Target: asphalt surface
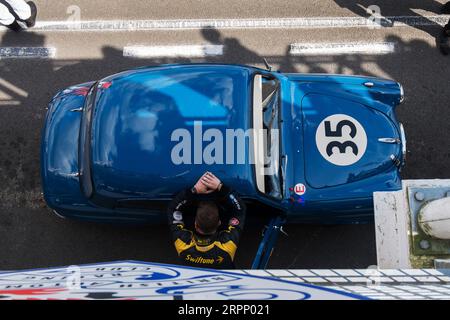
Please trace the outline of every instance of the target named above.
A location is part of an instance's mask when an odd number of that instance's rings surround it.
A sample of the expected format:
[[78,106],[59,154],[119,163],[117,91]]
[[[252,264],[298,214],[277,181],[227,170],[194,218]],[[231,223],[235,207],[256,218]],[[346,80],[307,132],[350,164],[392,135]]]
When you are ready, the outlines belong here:
[[[450,58],[439,54],[435,43],[440,27],[431,23],[427,26],[411,26],[373,29],[361,28],[217,29],[121,31],[29,31],[16,34],[0,30],[0,47],[55,47],[58,55],[51,59],[0,59],[0,182],[0,270],[43,267],[128,259],[173,263],[177,260],[165,226],[132,227],[94,224],[63,220],[53,215],[40,199],[39,145],[46,104],[57,91],[70,85],[97,79],[132,67],[177,62],[219,62],[248,64],[263,67],[263,57],[283,72],[315,72],[369,75],[395,79],[403,84],[407,99],[397,110],[399,120],[404,123],[408,139],[408,162],[403,174],[405,179],[450,178]],[[211,1],[92,1],[76,1],[82,20],[201,19],[305,17],[367,17],[363,8],[376,3],[384,16],[421,16],[436,15],[443,1],[365,1],[328,0],[314,1]],[[376,264],[374,224],[337,226],[293,225],[285,228],[289,235],[281,237],[270,263],[270,268],[363,268]],[[385,55],[295,56],[289,55],[290,44],[309,42],[356,42],[395,42],[396,52]],[[141,59],[124,57],[122,50],[126,45],[172,45],[176,44],[224,44],[224,55],[199,58],[167,58]],[[259,212],[252,212],[237,253],[237,267],[249,268],[261,236],[264,222],[257,218]],[[73,7],[75,1],[37,1],[40,21],[59,21],[69,19],[78,9]]]

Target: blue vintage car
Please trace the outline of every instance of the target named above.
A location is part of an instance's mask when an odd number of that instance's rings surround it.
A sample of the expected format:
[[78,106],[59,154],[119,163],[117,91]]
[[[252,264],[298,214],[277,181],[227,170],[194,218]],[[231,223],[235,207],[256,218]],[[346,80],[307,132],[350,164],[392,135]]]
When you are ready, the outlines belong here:
[[41,145],[41,165],[44,196],[48,205],[60,216],[94,221],[151,222],[164,221],[164,213],[167,203],[179,190],[192,185],[208,169],[240,193],[254,210],[285,214],[289,222],[360,222],[371,218],[373,211],[373,192],[401,189],[400,171],[405,161],[405,137],[402,125],[396,120],[395,109],[403,100],[403,87],[395,81],[369,77],[320,74],[286,74],[249,66],[218,64],[181,64],[139,68],[113,75],[100,80],[73,86],[59,92],[50,101]]

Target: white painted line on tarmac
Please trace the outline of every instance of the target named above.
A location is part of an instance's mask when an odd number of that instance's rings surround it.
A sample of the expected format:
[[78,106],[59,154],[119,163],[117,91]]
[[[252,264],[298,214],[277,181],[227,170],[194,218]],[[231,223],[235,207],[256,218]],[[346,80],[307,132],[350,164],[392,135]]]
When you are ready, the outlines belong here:
[[146,58],[167,57],[197,57],[216,56],[223,55],[223,45],[175,45],[153,46],[147,46],[139,45],[137,46],[128,46],[124,47],[123,52],[123,56],[128,57]]
[[[4,79],[0,78],[0,88],[5,88],[10,91],[19,96],[24,97],[28,97],[28,93],[22,89],[18,87]],[[3,92],[4,90],[4,89],[2,90]],[[1,91],[0,92],[1,94]]]
[[21,102],[16,100],[1,100],[0,98],[0,106],[16,106],[21,104]]
[[[279,28],[303,28],[307,29],[316,28],[342,28],[361,27],[374,28],[373,18],[367,17],[293,17],[291,18],[268,18],[246,19],[182,19],[160,20],[103,20],[81,21],[39,21],[28,31],[123,31],[146,30],[173,30],[208,29],[212,28],[219,29],[253,29],[270,28],[274,29]],[[431,15],[427,16],[390,16],[384,17],[375,25],[383,28],[394,27],[412,26],[445,25],[450,18],[450,15]]]
[[341,43],[297,43],[291,44],[289,53],[292,55],[303,56],[312,56],[310,55],[319,56],[356,54],[365,55],[381,55],[395,53],[395,42],[343,42]]
[[52,47],[0,47],[0,59],[15,58],[54,58],[56,55],[56,48]]

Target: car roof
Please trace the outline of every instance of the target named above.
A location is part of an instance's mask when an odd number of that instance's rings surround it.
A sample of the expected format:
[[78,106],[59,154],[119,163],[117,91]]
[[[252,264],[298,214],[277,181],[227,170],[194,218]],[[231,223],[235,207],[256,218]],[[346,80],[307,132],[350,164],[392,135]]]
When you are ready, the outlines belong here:
[[[194,140],[205,146],[201,133],[198,141],[199,126],[203,133],[209,129],[215,129],[224,136],[227,129],[241,129],[246,130],[249,126],[249,79],[250,69],[241,66],[227,65],[177,65],[154,68],[141,68],[121,73],[104,79],[100,83],[92,127],[92,178],[96,192],[115,197],[128,196],[138,196],[156,198],[171,196],[179,190],[194,183],[203,172],[207,170],[214,172],[227,183],[247,194],[254,193],[252,169],[249,164],[207,164],[204,159],[195,159]],[[172,139],[181,128],[191,136],[191,153],[190,162],[175,163],[173,149],[180,140]],[[109,84],[102,88],[102,83]]]

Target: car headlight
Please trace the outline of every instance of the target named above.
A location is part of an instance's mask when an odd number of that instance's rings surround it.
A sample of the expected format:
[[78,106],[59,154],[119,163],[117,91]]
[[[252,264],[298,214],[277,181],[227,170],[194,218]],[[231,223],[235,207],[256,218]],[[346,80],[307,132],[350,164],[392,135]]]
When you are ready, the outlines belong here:
[[402,123],[401,122],[399,126],[400,128],[400,137],[402,145],[402,166],[404,166],[406,161],[407,151],[406,142],[407,144],[406,137],[404,127]]

